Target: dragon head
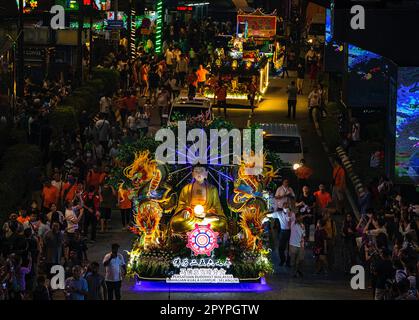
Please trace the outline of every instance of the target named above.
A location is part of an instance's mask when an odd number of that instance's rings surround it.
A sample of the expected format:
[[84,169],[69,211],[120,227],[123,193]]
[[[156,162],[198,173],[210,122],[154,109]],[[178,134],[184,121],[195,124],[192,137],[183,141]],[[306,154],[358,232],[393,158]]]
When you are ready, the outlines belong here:
[[139,232],[140,233],[146,236],[158,236],[159,230],[159,225],[162,214],[162,210],[158,203],[151,201],[145,201],[137,206],[135,211],[134,216],[135,225]]
[[131,180],[133,185],[137,187],[150,181],[153,177],[157,168],[157,164],[156,160],[152,159],[150,156],[150,152],[148,150],[144,151],[135,153],[135,158],[131,165],[125,168],[123,172],[126,177]]

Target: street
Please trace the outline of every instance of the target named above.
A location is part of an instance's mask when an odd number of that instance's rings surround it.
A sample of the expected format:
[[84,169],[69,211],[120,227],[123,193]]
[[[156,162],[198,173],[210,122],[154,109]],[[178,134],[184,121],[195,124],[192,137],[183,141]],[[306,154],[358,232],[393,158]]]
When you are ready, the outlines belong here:
[[[149,300],[162,299],[175,299],[179,300],[194,299],[252,299],[259,300],[276,299],[280,300],[305,299],[311,300],[336,299],[348,300],[357,299],[369,299],[371,295],[370,290],[352,290],[350,286],[350,277],[341,271],[340,244],[339,242],[336,254],[338,267],[336,272],[332,272],[328,275],[314,275],[314,261],[311,249],[307,249],[305,255],[305,275],[303,279],[292,279],[290,270],[285,267],[276,267],[276,274],[265,278],[271,290],[263,293],[229,293],[225,292],[219,293],[155,292],[141,292],[135,291],[133,280],[124,280],[122,291],[122,299],[134,300],[139,299]],[[306,95],[299,95],[297,106],[296,121],[301,131],[304,145],[309,148],[305,158],[308,164],[314,169],[313,180],[313,185],[326,181],[331,181],[331,167],[327,156],[322,148],[321,141],[317,135],[312,122],[308,118]],[[287,96],[285,90],[292,78],[287,79],[270,79],[270,86],[266,95],[255,112],[253,119],[254,123],[267,123],[271,122],[292,123],[294,122],[286,118],[287,112]],[[90,261],[102,261],[103,257],[110,249],[110,244],[115,242],[121,245],[121,251],[131,251],[131,243],[135,236],[125,231],[120,231],[120,219],[118,211],[113,211],[112,220],[112,231],[106,234],[99,234],[97,243],[89,246],[88,255]],[[228,109],[227,118],[238,127],[245,127],[251,111],[244,109]],[[275,248],[273,257],[274,263],[278,264],[277,248]],[[156,113],[151,125],[159,124],[158,114]],[[337,217],[337,222],[341,221],[341,217]],[[305,94],[309,88],[305,88]]]

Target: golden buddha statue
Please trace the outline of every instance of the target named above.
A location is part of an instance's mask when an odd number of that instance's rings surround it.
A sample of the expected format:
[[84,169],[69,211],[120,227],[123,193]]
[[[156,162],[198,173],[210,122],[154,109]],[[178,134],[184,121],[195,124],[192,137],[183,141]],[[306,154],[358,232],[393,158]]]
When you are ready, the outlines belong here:
[[212,230],[223,233],[227,230],[227,221],[221,205],[218,193],[218,189],[207,182],[208,173],[205,167],[201,166],[195,166],[192,173],[193,181],[183,187],[180,193],[178,204],[175,213],[170,222],[170,229],[173,234],[183,234],[194,229],[196,224],[201,225],[211,225]]

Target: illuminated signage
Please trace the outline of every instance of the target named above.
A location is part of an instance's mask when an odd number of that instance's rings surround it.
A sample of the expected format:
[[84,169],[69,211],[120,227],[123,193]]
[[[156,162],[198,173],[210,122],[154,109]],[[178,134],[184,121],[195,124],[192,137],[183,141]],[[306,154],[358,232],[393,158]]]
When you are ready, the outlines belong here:
[[[38,8],[38,1],[36,0],[23,0],[23,12],[25,13],[29,13]],[[19,0],[16,0],[17,6],[19,9]]]
[[397,183],[419,185],[419,67],[398,67],[397,89],[396,136],[395,169],[395,176]]
[[156,28],[156,33],[155,48],[155,52],[158,54],[162,53],[162,35],[163,31],[162,27],[163,21],[163,1],[159,0],[157,3],[156,9],[157,13]]
[[[187,233],[188,237],[187,247],[191,249],[195,255],[207,255],[209,258],[183,258],[177,257],[172,260],[172,264],[174,268],[179,269],[179,273],[175,274],[168,278],[166,278],[166,283],[240,283],[239,279],[230,274],[226,273],[232,264],[229,258],[223,259],[217,259],[210,257],[214,249],[218,247],[217,241],[218,233],[213,231],[210,224],[204,225],[195,224],[195,229]],[[204,208],[197,208],[197,205],[194,209],[195,214],[203,213]]]
[[193,11],[193,7],[191,6],[179,6],[175,9],[178,11]]
[[237,15],[237,26],[244,25],[247,30],[247,37],[268,38],[273,38],[276,34],[276,16],[266,15],[262,16],[250,15]]
[[225,268],[229,269],[232,264],[229,258],[223,259],[225,260],[219,259],[207,258],[195,259],[183,258],[177,257],[172,260],[172,265],[176,268],[202,267],[209,268],[219,267],[221,268]]
[[232,274],[227,274],[225,269],[217,268],[181,268],[179,274],[176,274],[166,279],[166,283],[240,283],[239,279],[234,277]]

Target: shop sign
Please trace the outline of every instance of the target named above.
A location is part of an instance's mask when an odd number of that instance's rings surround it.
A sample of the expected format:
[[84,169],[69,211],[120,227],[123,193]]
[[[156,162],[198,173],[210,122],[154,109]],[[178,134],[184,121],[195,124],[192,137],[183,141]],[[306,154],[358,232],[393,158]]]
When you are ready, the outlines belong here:
[[267,16],[245,15],[237,15],[237,24],[244,24],[247,22],[248,33],[248,37],[271,38],[276,35],[276,16]]
[[124,26],[124,22],[121,20],[107,20],[107,29],[122,29]]
[[176,10],[179,11],[193,11],[193,7],[191,6],[177,6]]
[[44,55],[45,50],[42,48],[31,47],[27,48],[24,48],[23,53],[24,51],[24,57],[25,61],[39,62],[43,62],[45,53]]
[[239,279],[234,277],[232,274],[227,274],[225,269],[217,268],[181,268],[179,274],[176,274],[166,279],[166,283],[240,283]]

